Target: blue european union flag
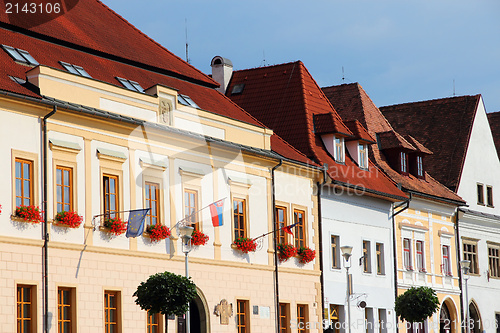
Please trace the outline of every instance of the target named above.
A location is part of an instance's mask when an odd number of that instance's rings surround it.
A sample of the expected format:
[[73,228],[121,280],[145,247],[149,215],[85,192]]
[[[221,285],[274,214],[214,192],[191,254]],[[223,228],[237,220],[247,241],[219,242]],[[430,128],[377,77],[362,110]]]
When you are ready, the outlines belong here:
[[145,217],[149,211],[150,207],[145,209],[141,209],[131,210],[129,214],[128,224],[127,226],[126,237],[135,237],[139,236],[143,233],[144,229],[144,223]]

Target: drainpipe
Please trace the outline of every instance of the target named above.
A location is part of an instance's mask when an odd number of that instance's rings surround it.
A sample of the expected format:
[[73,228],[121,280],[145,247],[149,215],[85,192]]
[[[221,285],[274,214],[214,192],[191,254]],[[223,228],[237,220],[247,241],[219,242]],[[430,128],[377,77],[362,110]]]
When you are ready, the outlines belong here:
[[[412,194],[409,192],[409,199],[405,200],[404,202],[400,204],[395,207],[393,206],[392,222],[393,228],[393,262],[394,270],[393,268],[394,274],[394,286],[395,300],[398,295],[398,284],[397,261],[397,250],[396,233],[396,229],[395,216],[401,213],[409,208],[409,204],[412,198]],[[397,324],[398,318],[396,314],[396,332],[399,332],[399,325]],[[394,211],[395,209],[402,206],[406,206],[395,212]]]
[[278,164],[272,168],[271,172],[272,182],[272,204],[273,226],[273,239],[274,253],[274,257],[275,271],[274,269],[275,277],[275,288],[276,310],[276,332],[279,333],[280,331],[280,319],[279,312],[280,308],[279,297],[279,291],[278,268],[278,262],[277,239],[276,219],[275,190],[275,178],[274,171],[282,165],[283,161],[284,160],[280,159]]
[[[322,225],[321,202],[322,189],[327,182],[327,174],[328,164],[325,163],[323,166],[323,179],[322,183],[317,182],[317,193],[318,225],[318,229],[319,245],[318,252],[319,254],[320,272],[321,300],[320,304],[321,308],[320,307],[322,316],[324,316],[324,310],[325,306],[324,301],[324,284],[323,261],[323,248]],[[325,319],[330,319],[328,318],[322,318]]]
[[[458,273],[459,279],[460,297],[461,319],[461,323],[465,322],[463,318],[466,318],[466,309],[464,309],[463,295],[462,280],[462,272],[460,264],[461,252],[460,240],[459,231],[459,217],[460,209],[458,206],[456,209],[455,217],[456,215],[455,228],[456,240],[455,238],[456,245],[456,249]],[[461,324],[462,328],[462,332],[466,332],[464,327]],[[468,309],[468,303],[467,305],[467,309]]]
[[42,173],[43,181],[42,179],[43,188],[42,199],[43,207],[44,221],[42,230],[43,234],[42,236],[44,240],[43,251],[42,258],[43,256],[43,280],[44,290],[43,294],[44,298],[43,312],[44,324],[44,332],[49,333],[48,308],[48,244],[49,240],[48,225],[47,199],[48,195],[47,172],[47,149],[48,145],[47,132],[46,120],[57,112],[57,106],[53,106],[53,110],[45,116],[43,118],[41,123],[42,131],[42,156],[43,160]]

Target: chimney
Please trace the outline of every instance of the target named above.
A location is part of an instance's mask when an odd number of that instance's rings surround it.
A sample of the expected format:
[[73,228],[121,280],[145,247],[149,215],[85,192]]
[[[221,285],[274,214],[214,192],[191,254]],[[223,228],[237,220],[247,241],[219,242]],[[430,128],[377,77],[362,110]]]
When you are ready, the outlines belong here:
[[233,70],[233,66],[232,62],[228,59],[224,58],[220,56],[216,56],[211,60],[212,74],[212,78],[221,85],[217,90],[223,94],[225,94],[227,88],[232,75]]

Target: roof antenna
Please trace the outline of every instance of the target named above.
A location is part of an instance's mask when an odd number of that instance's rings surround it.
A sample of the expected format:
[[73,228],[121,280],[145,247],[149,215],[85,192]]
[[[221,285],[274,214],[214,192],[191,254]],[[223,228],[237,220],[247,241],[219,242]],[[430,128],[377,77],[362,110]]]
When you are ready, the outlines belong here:
[[455,97],[456,96],[455,91],[455,79],[453,79],[453,97]]
[[187,23],[187,18],[185,18],[185,29],[186,45],[186,61],[189,65],[190,64],[190,60],[188,54],[188,40]]
[[342,82],[344,83],[345,82],[344,67],[343,65],[342,67]]
[[263,50],[263,56],[262,67],[266,67],[267,66],[266,63],[265,54],[265,50]]

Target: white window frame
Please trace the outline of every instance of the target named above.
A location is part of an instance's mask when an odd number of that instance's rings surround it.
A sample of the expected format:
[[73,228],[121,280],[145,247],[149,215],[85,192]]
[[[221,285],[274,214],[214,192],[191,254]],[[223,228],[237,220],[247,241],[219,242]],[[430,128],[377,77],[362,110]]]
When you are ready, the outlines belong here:
[[359,167],[363,169],[368,169],[368,149],[367,145],[360,142],[358,144],[358,155]]
[[334,153],[334,158],[336,162],[343,163],[345,162],[345,145],[344,138],[341,136],[334,135],[333,139]]

